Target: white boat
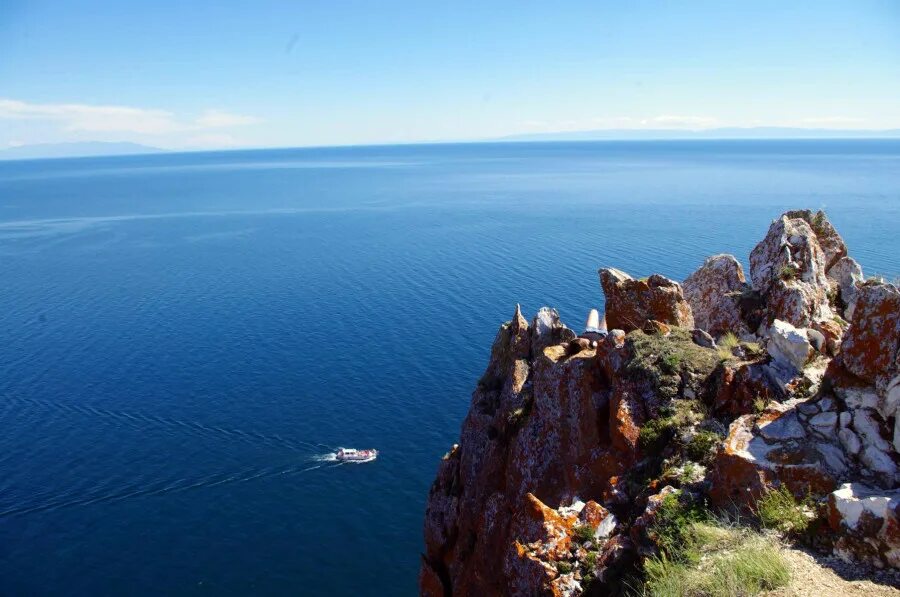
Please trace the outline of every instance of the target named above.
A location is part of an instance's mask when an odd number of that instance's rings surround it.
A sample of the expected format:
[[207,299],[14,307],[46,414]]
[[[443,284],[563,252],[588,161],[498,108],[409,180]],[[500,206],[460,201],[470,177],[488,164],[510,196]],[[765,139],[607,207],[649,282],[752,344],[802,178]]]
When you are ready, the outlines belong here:
[[374,449],[370,449],[360,450],[352,448],[339,448],[335,454],[336,459],[343,462],[365,462],[377,459],[378,451]]

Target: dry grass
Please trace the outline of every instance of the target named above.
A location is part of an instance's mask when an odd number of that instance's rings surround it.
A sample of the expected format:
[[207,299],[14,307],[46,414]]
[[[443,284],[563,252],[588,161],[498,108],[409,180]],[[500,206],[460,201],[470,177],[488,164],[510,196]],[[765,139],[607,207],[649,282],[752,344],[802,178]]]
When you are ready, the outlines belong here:
[[670,559],[664,555],[647,561],[645,565],[646,579],[643,594],[649,597],[734,597],[757,595],[762,592],[785,586],[790,582],[790,571],[776,544],[771,540],[760,535],[752,535],[732,529],[702,524],[705,543],[700,548],[700,562],[695,565]]

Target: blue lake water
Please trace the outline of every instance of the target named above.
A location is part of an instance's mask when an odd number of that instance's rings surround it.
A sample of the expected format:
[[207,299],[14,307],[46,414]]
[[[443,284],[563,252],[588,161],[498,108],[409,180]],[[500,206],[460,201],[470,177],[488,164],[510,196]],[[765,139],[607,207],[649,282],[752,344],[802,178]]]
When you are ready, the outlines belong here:
[[[2,595],[398,595],[415,594],[424,504],[439,458],[456,439],[475,381],[485,365],[495,330],[520,301],[528,317],[542,305],[556,306],[569,326],[580,326],[588,308],[603,305],[596,270],[609,264],[639,276],[657,272],[682,280],[710,254],[731,251],[743,261],[775,217],[788,208],[824,208],[868,274],[900,276],[900,141],[734,141],[446,145],[231,152],[0,163],[0,578]],[[315,458],[337,445],[378,448],[382,455],[374,464],[338,466]]]

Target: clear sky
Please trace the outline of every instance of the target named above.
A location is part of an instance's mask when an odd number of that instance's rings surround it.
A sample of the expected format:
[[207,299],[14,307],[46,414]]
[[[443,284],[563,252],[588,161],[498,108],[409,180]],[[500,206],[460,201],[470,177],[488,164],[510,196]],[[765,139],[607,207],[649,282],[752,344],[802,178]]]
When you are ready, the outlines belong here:
[[579,2],[553,1],[311,0],[232,2],[197,0],[80,1],[0,0],[0,146],[80,140],[129,141],[170,148],[285,146],[474,139],[532,132],[616,128],[707,128],[723,126],[785,126],[876,129],[900,127],[900,0],[604,1]]

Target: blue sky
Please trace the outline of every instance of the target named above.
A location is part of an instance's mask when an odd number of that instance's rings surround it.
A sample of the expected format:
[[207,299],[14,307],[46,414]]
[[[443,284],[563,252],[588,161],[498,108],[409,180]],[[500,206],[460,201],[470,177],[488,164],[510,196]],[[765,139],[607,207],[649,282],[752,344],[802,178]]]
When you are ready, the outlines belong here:
[[34,143],[87,140],[129,141],[170,148],[286,146],[478,139],[521,133],[618,128],[709,128],[723,126],[785,126],[876,129],[900,127],[900,3],[895,0],[656,2],[357,1],[226,2],[145,0],[122,2],[0,0],[0,147]]

